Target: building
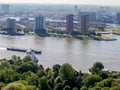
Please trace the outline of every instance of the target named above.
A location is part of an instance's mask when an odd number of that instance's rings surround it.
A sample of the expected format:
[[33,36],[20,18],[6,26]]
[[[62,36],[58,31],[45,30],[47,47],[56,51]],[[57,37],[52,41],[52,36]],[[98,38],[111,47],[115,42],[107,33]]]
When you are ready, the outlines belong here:
[[83,15],[85,16],[81,16],[81,32],[88,32],[89,30],[89,15]]
[[39,15],[35,17],[34,24],[34,29],[36,34],[42,34],[46,33],[46,29],[45,31],[46,27],[45,17],[41,15]]
[[73,31],[74,23],[74,15],[72,14],[70,14],[66,16],[66,30],[69,31]]
[[16,20],[14,19],[9,19],[11,18],[7,19],[6,23],[7,25],[7,33],[10,34],[15,34],[16,32]]
[[119,25],[120,23],[120,13],[119,11],[116,15],[116,20]]
[[88,15],[89,15],[89,22],[95,22],[96,20],[96,13],[92,12],[78,12],[78,21],[81,22],[81,16]]
[[7,5],[1,5],[1,9],[4,14],[9,14],[9,5],[5,4]]

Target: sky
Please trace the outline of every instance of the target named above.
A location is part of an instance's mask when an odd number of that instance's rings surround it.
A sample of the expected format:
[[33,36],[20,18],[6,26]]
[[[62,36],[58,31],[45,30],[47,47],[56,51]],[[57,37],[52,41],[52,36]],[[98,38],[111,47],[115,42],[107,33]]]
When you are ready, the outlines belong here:
[[3,3],[10,3],[8,4],[15,3],[27,3],[30,4],[28,3],[39,4],[81,4],[94,5],[115,5],[120,6],[120,0],[0,0],[0,4]]

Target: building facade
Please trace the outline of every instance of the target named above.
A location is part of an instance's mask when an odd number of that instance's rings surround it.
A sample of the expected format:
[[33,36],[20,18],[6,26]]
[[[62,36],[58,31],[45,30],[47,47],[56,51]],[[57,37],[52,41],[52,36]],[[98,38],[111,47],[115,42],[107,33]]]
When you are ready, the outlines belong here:
[[70,14],[66,16],[66,30],[69,31],[73,31],[74,23],[74,15],[72,14]]
[[41,15],[37,16],[36,16],[34,20],[34,29],[36,34],[43,33],[45,31],[46,27],[45,17]]
[[9,19],[11,18],[7,19],[6,23],[7,25],[7,33],[10,34],[15,34],[16,32],[16,20],[14,19]]
[[83,15],[85,16],[81,16],[81,32],[88,32],[89,30],[89,15]]

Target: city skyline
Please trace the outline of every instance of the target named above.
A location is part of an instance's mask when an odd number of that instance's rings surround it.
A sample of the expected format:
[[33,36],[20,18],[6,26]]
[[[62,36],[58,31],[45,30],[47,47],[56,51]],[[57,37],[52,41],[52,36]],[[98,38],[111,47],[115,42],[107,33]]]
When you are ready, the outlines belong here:
[[0,0],[1,4],[5,3],[3,4],[8,3],[9,4],[16,3],[20,3],[33,4],[81,4],[94,5],[115,5],[119,6],[120,5],[120,1],[118,0],[98,0],[100,1],[96,0],[80,0],[82,1],[78,0],[46,0],[42,1],[38,0],[28,0],[30,1],[26,0],[28,1],[23,0],[17,1],[19,0],[3,0],[5,1],[1,0]]

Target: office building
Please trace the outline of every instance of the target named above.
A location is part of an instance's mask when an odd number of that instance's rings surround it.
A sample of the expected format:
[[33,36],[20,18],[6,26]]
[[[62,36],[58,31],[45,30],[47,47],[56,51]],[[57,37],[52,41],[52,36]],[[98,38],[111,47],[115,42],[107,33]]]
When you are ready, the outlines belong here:
[[92,12],[78,12],[78,21],[81,22],[81,16],[89,15],[89,22],[95,22],[96,20],[96,13]]
[[4,14],[9,14],[9,5],[5,4],[7,5],[1,5],[1,9]]
[[66,16],[66,30],[69,31],[73,31],[73,27],[74,23],[73,20],[74,22],[74,16],[71,14],[70,14]]
[[81,32],[88,32],[89,30],[89,15],[83,15],[85,16],[81,16]]
[[16,32],[16,23],[15,19],[9,19],[11,18],[7,19],[6,23],[7,25],[7,33],[10,34],[15,34]]
[[41,15],[39,15],[35,17],[34,24],[35,33],[38,34],[44,34],[46,32],[45,28],[46,30],[46,26],[45,17]]

